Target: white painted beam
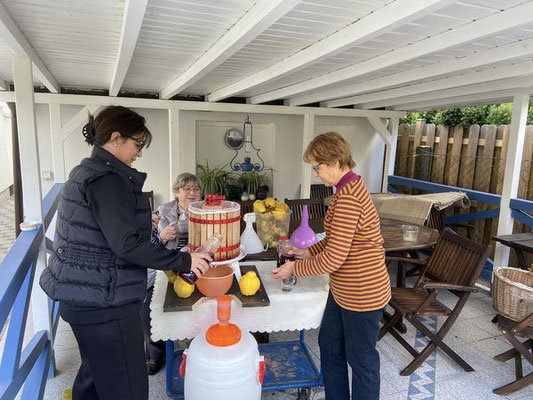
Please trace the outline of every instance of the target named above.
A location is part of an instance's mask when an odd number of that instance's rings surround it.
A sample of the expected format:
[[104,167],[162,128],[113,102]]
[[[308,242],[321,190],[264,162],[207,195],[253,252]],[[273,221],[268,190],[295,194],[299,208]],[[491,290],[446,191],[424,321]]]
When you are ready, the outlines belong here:
[[[238,21],[207,51],[198,59],[181,75],[171,83],[160,91],[160,98],[164,99],[168,99],[193,84],[206,75],[233,55],[263,32],[298,4],[302,0],[260,0],[255,3],[243,17]],[[208,101],[216,101],[209,98]]]
[[86,107],[84,107],[67,122],[61,129],[61,137],[63,142],[80,127],[88,122],[89,114],[95,115],[103,106],[90,104]]
[[400,110],[413,111],[442,108],[457,107],[472,105],[491,104],[510,101],[516,93],[531,94],[533,93],[533,87],[528,87],[530,88],[511,89],[487,93],[483,93],[464,96],[451,97],[443,99],[414,103],[400,105],[392,108]]
[[26,57],[30,58],[35,68],[35,74],[40,81],[53,93],[59,93],[60,89],[59,85],[44,63],[9,14],[4,6],[0,1],[0,36],[10,48],[14,55],[21,57]]
[[[310,189],[312,178],[312,173],[311,175],[312,168],[309,164],[305,163],[302,158],[301,167],[301,176],[300,197],[301,199],[310,198]],[[314,137],[315,125],[315,115],[306,114],[304,117],[304,124],[302,146],[302,151],[301,155],[302,157],[308,145]]]
[[[184,146],[183,146],[180,128],[179,110],[175,108],[171,108],[168,110],[169,116],[169,185],[170,190],[169,199],[174,199],[173,187],[174,179],[180,172],[184,172],[180,167],[181,157],[180,156]],[[189,149],[194,147],[188,147]]]
[[[520,94],[515,96],[513,102],[513,109],[511,126],[508,144],[508,149],[505,164],[505,170],[501,201],[498,222],[498,235],[512,234],[514,220],[511,215],[510,200],[517,197],[521,168],[527,118],[529,103],[529,96]],[[494,267],[507,266],[509,258],[509,247],[497,242],[495,248]]]
[[113,69],[109,92],[109,96],[116,96],[121,88],[130,65],[146,10],[148,0],[125,0],[121,33],[117,55]]
[[[403,104],[416,103],[466,95],[471,95],[483,93],[492,93],[497,91],[523,87],[528,87],[533,86],[533,75],[512,78],[486,82],[472,85],[468,85],[446,89],[438,89],[424,93],[400,97],[386,100],[363,103],[360,105],[364,109],[381,108],[383,107],[398,106]],[[533,74],[533,67],[526,72]],[[527,63],[532,65],[533,63]]]
[[61,126],[61,112],[59,103],[49,103],[50,131],[52,147],[53,170],[55,183],[62,183],[66,181],[66,171],[64,159],[63,136]]
[[399,118],[391,118],[390,120],[391,142],[386,145],[385,154],[385,159],[383,171],[382,188],[383,194],[388,192],[388,175],[394,175],[395,161],[397,145],[399,122]]
[[391,132],[387,129],[385,125],[379,117],[370,116],[366,118],[368,119],[368,120],[376,131],[384,140],[386,144],[386,145],[390,145],[392,141],[392,137]]
[[[334,100],[327,101],[321,104],[323,107],[338,107],[348,105],[355,105],[364,103],[377,102],[430,92],[434,92],[451,88],[508,78],[525,75],[533,73],[533,61],[516,63],[515,64],[492,68],[487,70],[460,75],[402,87]],[[388,106],[395,103],[384,103]]]
[[[295,84],[250,98],[252,103],[260,103],[282,98],[289,98],[301,93],[318,90],[329,85],[338,84],[343,81],[359,77],[365,74],[378,71],[396,65],[433,53],[499,33],[531,22],[531,16],[533,12],[533,2],[528,2],[458,27],[409,45],[356,64]],[[290,105],[299,105],[301,100],[290,99]],[[317,101],[328,99],[319,93]]]
[[[343,109],[327,108],[274,106],[243,104],[219,103],[151,99],[116,97],[37,93],[35,95],[35,102],[45,104],[56,102],[62,104],[66,104],[86,106],[95,105],[99,106],[116,105],[121,105],[126,107],[156,109],[167,109],[175,107],[181,110],[196,111],[251,113],[282,115],[303,115],[307,114],[327,116],[348,117],[358,117],[377,116],[382,118],[397,117],[402,118],[407,114],[402,111],[378,110]],[[0,92],[0,101],[9,102],[13,102],[15,97],[13,92]]]
[[[13,56],[13,73],[16,90],[15,94],[16,98],[17,125],[19,145],[19,150],[21,162],[21,171],[23,198],[23,221],[32,221],[43,223],[42,191],[37,134],[33,86],[32,63],[30,57],[21,57]],[[34,333],[41,330],[51,332],[51,320],[49,312],[49,299],[39,285],[39,277],[46,267],[45,243],[44,235],[37,258],[36,268],[31,297],[33,324]]]
[[[287,105],[291,103],[295,105],[300,104],[306,104],[326,99],[337,99],[344,96],[369,92],[407,84],[422,79],[430,79],[436,77],[482,66],[514,59],[533,55],[533,39],[523,40],[505,46],[493,48],[479,52],[457,59],[455,58],[449,61],[444,61],[412,69],[402,72],[366,81],[359,82],[354,84],[322,90],[320,92],[300,95],[288,100]],[[344,105],[341,98],[336,104],[335,100],[325,101],[324,106],[332,107]]]
[[428,0],[424,1],[414,0],[392,1],[381,8],[346,27],[310,46],[263,70],[226,87],[215,91],[207,96],[207,101],[217,101],[238,94],[262,84],[266,83],[302,69],[325,58],[330,57],[360,43],[392,30],[405,23],[430,13],[451,3],[454,0]]

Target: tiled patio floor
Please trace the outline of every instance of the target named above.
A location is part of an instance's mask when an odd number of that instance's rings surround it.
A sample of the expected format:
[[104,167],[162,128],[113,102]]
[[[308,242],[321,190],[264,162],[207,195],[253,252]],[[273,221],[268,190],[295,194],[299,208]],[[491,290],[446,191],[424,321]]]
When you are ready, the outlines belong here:
[[[483,293],[476,293],[471,296],[460,317],[447,337],[447,342],[474,367],[475,372],[467,373],[462,370],[445,355],[439,351],[434,355],[410,377],[401,377],[399,372],[412,358],[389,334],[378,343],[381,358],[381,399],[386,400],[423,399],[503,399],[504,397],[493,395],[492,389],[514,380],[514,364],[512,360],[504,363],[493,360],[494,356],[510,348],[491,320],[494,315],[490,297]],[[63,398],[63,392],[71,386],[80,363],[76,342],[68,325],[61,321],[55,343],[55,351],[58,376],[48,381],[45,393],[45,399],[58,400]],[[165,371],[161,372],[150,378],[150,400],[168,399],[165,389]],[[305,337],[316,363],[320,362],[317,343],[318,330],[312,330]],[[262,399],[283,400],[297,398],[295,390],[287,392],[265,392]],[[0,225],[8,224],[13,203],[0,205]],[[530,386],[508,397],[512,399],[533,399],[533,386]],[[297,340],[297,332],[283,332],[271,334],[272,340]],[[1,241],[0,246],[0,259],[4,258],[1,249],[10,246],[9,241],[14,239],[0,226]],[[415,344],[415,331],[411,326],[405,336],[409,343]],[[323,391],[314,389],[312,399],[324,399]],[[453,301],[453,295],[441,297],[445,303]],[[440,325],[442,321],[429,320],[428,325]],[[532,373],[532,368],[524,363],[525,373]],[[27,330],[31,332],[31,317]],[[0,344],[0,354],[4,344],[1,339]]]

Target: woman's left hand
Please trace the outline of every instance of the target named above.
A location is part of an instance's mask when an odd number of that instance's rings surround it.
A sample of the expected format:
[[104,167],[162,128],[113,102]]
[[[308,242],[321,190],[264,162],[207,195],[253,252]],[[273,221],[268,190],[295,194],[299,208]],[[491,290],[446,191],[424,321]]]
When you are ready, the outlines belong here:
[[290,261],[286,263],[277,268],[272,271],[272,278],[278,280],[280,280],[285,279],[289,277],[293,274],[295,262],[294,261]]
[[152,221],[151,219],[152,224],[152,228],[157,228],[159,223],[161,219],[161,217],[155,214],[152,215]]

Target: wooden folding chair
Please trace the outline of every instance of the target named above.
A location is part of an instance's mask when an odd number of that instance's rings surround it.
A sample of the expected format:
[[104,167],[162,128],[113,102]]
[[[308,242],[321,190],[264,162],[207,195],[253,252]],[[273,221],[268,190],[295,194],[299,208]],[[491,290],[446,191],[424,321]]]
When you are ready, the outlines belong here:
[[253,206],[254,200],[247,200],[245,201],[237,201],[237,203],[239,203],[241,207],[240,212],[241,219],[240,224],[240,231],[242,232],[244,229],[246,224],[245,223],[243,218],[244,214],[254,212],[253,210]]
[[308,205],[309,220],[318,219],[322,220],[325,216],[327,211],[326,207],[322,198],[297,199],[291,200],[285,198],[285,203],[290,207],[288,208],[292,211],[291,220],[301,220],[303,205]]
[[[443,341],[462,310],[470,294],[477,291],[474,285],[489,255],[490,246],[484,246],[456,234],[449,229],[445,229],[441,235],[417,282],[413,288],[392,288],[392,297],[389,305],[394,309],[394,313],[381,329],[378,341],[389,331],[398,341],[414,358],[412,362],[399,373],[404,376],[412,374],[427,358],[437,346],[466,371],[473,371],[472,367],[465,361]],[[429,343],[419,354],[393,327],[403,318],[410,322],[415,328],[429,339]],[[448,317],[438,332],[434,333],[430,330],[420,321],[420,317],[430,317],[433,316]],[[446,290],[457,296],[457,301],[451,310],[443,304],[437,300],[438,292]],[[411,262],[409,258],[404,262]]]
[[[533,383],[533,372],[523,377],[522,361],[522,357],[533,366],[533,313],[519,322],[515,322],[498,314],[498,325],[502,332],[502,334],[510,343],[514,348],[494,357],[498,361],[506,361],[512,358],[515,358],[515,368],[516,380],[510,383],[493,390],[493,393],[500,395],[508,395]],[[516,336],[522,337],[528,339],[524,342],[520,342]]]
[[323,184],[311,184],[310,195],[311,198],[318,198],[323,199],[333,195],[333,188],[331,187],[327,187]]
[[444,214],[444,210],[439,210],[432,206],[427,220],[425,224],[426,226],[437,230],[441,233],[447,227],[457,231],[457,229],[464,229],[466,233],[466,237],[473,240],[475,231],[475,226],[463,223],[446,224]]

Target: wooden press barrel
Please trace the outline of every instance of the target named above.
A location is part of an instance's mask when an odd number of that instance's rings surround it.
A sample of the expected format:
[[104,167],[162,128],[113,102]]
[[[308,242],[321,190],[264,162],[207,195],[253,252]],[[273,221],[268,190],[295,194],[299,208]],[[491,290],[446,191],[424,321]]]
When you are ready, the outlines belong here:
[[223,261],[235,258],[239,255],[240,249],[240,204],[229,201],[222,201],[219,208],[206,208],[204,201],[189,204],[189,236],[188,241],[189,251],[192,252],[200,246],[213,234],[218,234],[222,236],[222,243],[219,251],[215,254],[214,261]]

